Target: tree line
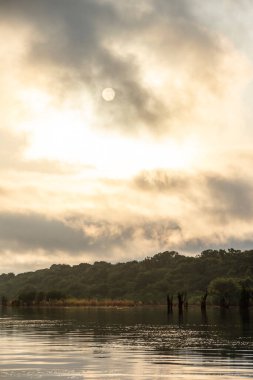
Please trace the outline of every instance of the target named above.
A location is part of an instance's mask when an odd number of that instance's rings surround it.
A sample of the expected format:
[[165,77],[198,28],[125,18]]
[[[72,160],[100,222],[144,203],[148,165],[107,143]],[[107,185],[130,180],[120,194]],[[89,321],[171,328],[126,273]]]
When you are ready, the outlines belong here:
[[3,305],[11,304],[16,305],[28,305],[51,304],[58,300],[76,299],[117,300],[130,300],[136,303],[153,304],[163,304],[167,302],[169,308],[176,304],[183,308],[190,304],[198,304],[204,308],[208,303],[228,307],[235,304],[245,308],[250,306],[253,293],[253,250],[244,251],[232,249],[224,250],[213,250],[209,249],[196,256],[185,256],[173,251],[165,251],[139,261],[134,260],[129,262],[112,264],[104,261],[98,261],[93,264],[83,263],[72,266],[64,264],[54,264],[50,268],[15,275],[11,273],[0,275],[0,294]]

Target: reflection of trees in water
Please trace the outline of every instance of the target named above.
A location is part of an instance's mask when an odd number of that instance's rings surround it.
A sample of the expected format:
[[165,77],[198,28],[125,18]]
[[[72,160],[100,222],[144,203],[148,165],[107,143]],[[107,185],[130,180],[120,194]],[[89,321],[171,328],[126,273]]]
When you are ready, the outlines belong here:
[[[182,312],[175,311],[167,315],[166,308],[158,308],[110,309],[69,309],[65,308],[45,309],[22,309],[2,311],[2,315],[5,319],[0,322],[4,324],[4,332],[11,335],[24,333],[37,334],[42,340],[44,335],[51,340],[60,339],[69,343],[77,341],[81,342],[90,339],[96,344],[120,344],[128,346],[140,346],[158,353],[184,349],[201,349],[201,356],[204,350],[214,349],[220,355],[224,352],[228,355],[237,355],[237,350],[245,347],[253,349],[253,330],[250,324],[250,311],[245,311],[240,313],[236,310],[209,309],[201,313],[199,309],[189,309]],[[238,338],[245,337],[247,341]]]
[[201,320],[203,324],[207,325],[208,323],[208,317],[207,310],[204,308],[202,308],[201,311]]
[[240,311],[241,325],[241,329],[242,335],[244,338],[247,337],[251,337],[252,335],[251,319],[251,315],[249,309],[241,309]]
[[240,315],[242,323],[242,325],[246,325],[246,326],[250,324],[250,311],[247,309],[243,310],[240,310]]

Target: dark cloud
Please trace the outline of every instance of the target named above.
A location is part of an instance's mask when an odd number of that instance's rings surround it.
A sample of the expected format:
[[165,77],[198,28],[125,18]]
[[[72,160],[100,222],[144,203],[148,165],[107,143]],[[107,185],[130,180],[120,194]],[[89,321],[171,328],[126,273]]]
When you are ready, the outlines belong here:
[[132,236],[134,232],[133,228],[128,226],[125,227],[112,225],[110,223],[101,221],[93,221],[88,218],[77,219],[76,217],[69,217],[65,220],[47,217],[45,215],[37,213],[2,213],[0,215],[0,246],[4,249],[23,251],[38,250],[42,250],[50,252],[59,251],[67,252],[70,254],[77,254],[81,252],[92,252],[99,255],[105,254],[104,249],[108,249],[121,244]]
[[[35,256],[39,252],[44,252],[42,257],[47,258],[54,254],[64,251],[71,260],[83,260],[91,255],[95,259],[114,261],[120,258],[126,260],[131,257],[140,258],[155,253],[160,250],[175,250],[187,254],[197,254],[206,249],[220,249],[224,248],[251,249],[253,245],[253,238],[247,234],[229,233],[217,231],[215,226],[210,225],[205,235],[197,236],[185,222],[181,223],[168,217],[154,221],[146,220],[138,220],[134,223],[116,223],[79,215],[74,215],[59,219],[47,217],[43,214],[27,213],[2,213],[0,215],[0,252],[10,252],[22,254],[34,252]],[[194,219],[190,222],[194,226]],[[53,257],[49,260],[55,261]]]
[[170,172],[166,170],[157,170],[153,171],[144,171],[138,174],[134,179],[134,184],[140,189],[146,191],[152,191],[162,193],[166,193],[186,191],[190,184],[190,179],[184,175],[175,174],[175,172]]
[[140,226],[144,240],[149,240],[155,243],[158,243],[159,248],[163,249],[172,246],[173,239],[175,245],[175,239],[180,240],[182,233],[182,229],[179,223],[175,221],[167,220],[161,220],[156,222],[147,222]]
[[137,217],[135,222],[126,221],[123,223],[115,222],[111,222],[101,219],[86,218],[81,215],[73,215],[66,218],[66,220],[72,225],[81,227],[83,231],[94,239],[94,242],[103,241],[104,248],[125,248],[126,246],[131,248],[131,243],[134,245],[137,241],[140,246],[145,241],[153,242],[153,245],[162,247],[166,246],[171,237],[177,235],[181,235],[181,228],[178,222],[170,217],[156,220],[148,220],[144,218],[140,219]]
[[171,236],[180,233],[181,229],[177,223],[172,221],[142,222],[138,224],[130,223],[126,224],[114,223],[102,220],[96,220],[75,215],[70,216],[63,220],[47,217],[41,214],[31,213],[27,214],[23,213],[0,213],[0,244],[1,250],[5,250],[23,252],[27,252],[41,250],[50,253],[59,251],[66,252],[71,255],[86,254],[91,253],[96,256],[113,258],[113,249],[122,249],[132,241],[137,240],[140,245],[144,241],[152,241],[154,246],[162,247],[166,246]]
[[[88,86],[93,95],[104,87],[114,87],[117,95],[115,101],[109,104],[101,100],[97,102],[99,113],[109,116],[113,121],[103,127],[125,128],[130,133],[136,132],[143,127],[155,133],[161,133],[170,129],[179,117],[188,119],[190,114],[199,106],[198,95],[194,93],[196,84],[212,93],[222,92],[224,87],[222,81],[225,72],[220,73],[224,50],[217,37],[213,35],[205,28],[201,27],[201,23],[194,13],[196,2],[190,4],[187,0],[171,1],[146,1],[150,11],[142,12],[142,7],[132,6],[114,1],[84,0],[12,0],[6,1],[0,0],[0,17],[17,28],[18,23],[33,28],[30,45],[28,49],[28,58],[33,67],[38,66],[38,70],[44,69],[53,80],[57,80],[61,89],[66,97],[75,87]],[[193,84],[182,89],[177,89],[171,85],[168,89],[168,100],[162,94],[158,95],[142,82],[142,63],[138,60],[137,51],[128,52],[129,40],[138,51],[143,46],[146,52],[144,56],[145,64],[149,65],[150,58],[161,61],[170,68],[177,69],[193,79]],[[117,47],[112,47],[116,41]]]
[[243,220],[247,221],[253,218],[253,187],[250,181],[240,177],[232,177],[210,176],[212,177],[207,177],[206,181],[210,199],[211,205],[209,212],[214,216],[218,218],[222,221],[227,221],[228,223],[231,218]]
[[0,244],[2,248],[12,249],[20,251],[29,250],[35,250],[40,249],[52,251],[54,250],[73,251],[78,251],[90,242],[85,237],[81,230],[75,229],[68,226],[61,221],[60,220],[47,218],[40,214],[26,214],[0,213]]
[[203,251],[209,249],[217,250],[222,249],[228,249],[230,248],[244,250],[249,250],[253,249],[253,237],[238,236],[239,237],[227,235],[221,236],[215,233],[208,236],[203,236],[196,238],[185,239],[185,240],[176,245],[175,249],[176,249],[180,252],[186,252],[190,254],[199,254]]

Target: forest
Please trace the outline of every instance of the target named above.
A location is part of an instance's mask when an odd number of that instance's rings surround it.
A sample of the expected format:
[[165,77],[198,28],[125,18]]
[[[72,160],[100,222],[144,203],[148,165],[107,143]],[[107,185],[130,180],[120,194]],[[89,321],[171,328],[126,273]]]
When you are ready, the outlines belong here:
[[223,250],[213,250],[209,249],[196,256],[185,256],[173,251],[166,251],[140,261],[133,261],[113,264],[103,261],[98,261],[93,264],[83,263],[72,266],[64,264],[54,264],[50,268],[18,274],[9,273],[0,275],[0,295],[2,305],[49,305],[54,303],[67,304],[67,300],[81,304],[81,300],[94,300],[98,301],[108,300],[125,302],[131,304],[166,304],[167,299],[172,303],[176,303],[180,296],[183,302],[191,304],[218,304],[225,307],[232,305],[249,306],[253,293],[253,250],[243,251],[233,249]]

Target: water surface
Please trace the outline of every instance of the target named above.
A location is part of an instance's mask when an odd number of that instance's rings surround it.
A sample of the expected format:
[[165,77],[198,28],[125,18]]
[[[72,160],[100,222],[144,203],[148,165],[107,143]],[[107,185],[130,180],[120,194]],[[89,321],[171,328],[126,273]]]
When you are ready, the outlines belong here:
[[8,308],[0,310],[0,380],[17,379],[21,380],[38,379],[49,380],[60,379],[139,379],[204,380],[253,379],[253,341],[252,312],[242,314],[235,310],[222,312],[218,309],[208,310],[206,314],[202,314],[199,309],[190,309],[181,316],[177,311],[168,316],[165,308],[150,308],[107,308],[14,309]]

